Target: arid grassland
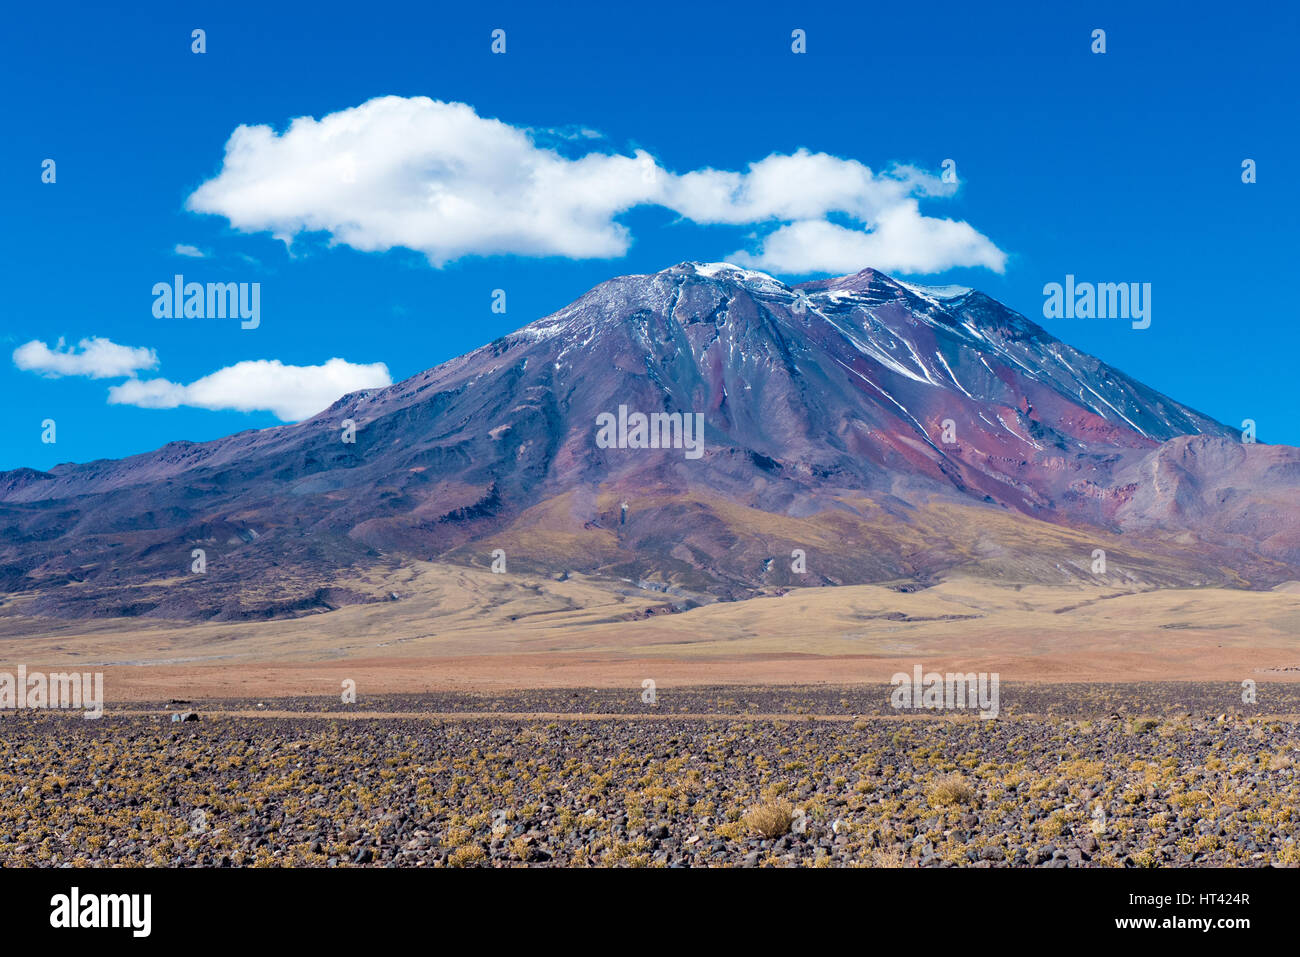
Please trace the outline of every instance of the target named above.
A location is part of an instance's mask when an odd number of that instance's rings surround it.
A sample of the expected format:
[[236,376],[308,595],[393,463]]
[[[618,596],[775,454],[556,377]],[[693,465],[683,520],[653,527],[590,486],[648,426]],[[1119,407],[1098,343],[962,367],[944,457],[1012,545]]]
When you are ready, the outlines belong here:
[[1296,735],[1300,696],[1291,684],[1260,685],[1258,705],[1243,705],[1232,685],[1212,684],[1006,687],[999,718],[902,716],[879,703],[884,689],[675,689],[648,707],[634,694],[578,690],[362,699],[351,711],[318,711],[321,699],[171,704],[199,712],[199,721],[172,722],[163,703],[94,720],[53,712],[11,712],[0,718],[0,861],[3,865],[324,866],[1063,866],[1274,865],[1300,863],[1300,739]]

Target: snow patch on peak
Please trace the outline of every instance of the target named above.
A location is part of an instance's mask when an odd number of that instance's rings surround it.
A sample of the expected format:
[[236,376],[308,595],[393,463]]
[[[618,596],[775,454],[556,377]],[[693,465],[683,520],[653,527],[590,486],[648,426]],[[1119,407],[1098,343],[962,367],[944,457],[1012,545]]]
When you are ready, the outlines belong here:
[[894,280],[900,285],[917,295],[923,298],[940,301],[958,299],[973,292],[972,288],[956,285],[928,286],[910,283],[899,280]]
[[686,262],[673,269],[689,269],[700,277],[717,279],[721,278],[750,285],[768,288],[781,289],[788,288],[785,283],[766,273],[748,269],[726,262]]

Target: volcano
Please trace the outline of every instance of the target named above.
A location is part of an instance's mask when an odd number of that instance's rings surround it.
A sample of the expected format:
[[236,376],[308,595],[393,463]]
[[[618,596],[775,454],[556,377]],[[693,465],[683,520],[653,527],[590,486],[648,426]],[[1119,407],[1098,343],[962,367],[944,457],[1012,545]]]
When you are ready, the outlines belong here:
[[[1009,582],[1120,581],[1141,586],[1223,585],[1260,589],[1300,577],[1300,449],[1241,442],[1238,433],[1052,337],[1038,325],[976,290],[902,283],[877,271],[795,285],[727,264],[682,263],[659,273],[612,278],[553,315],[392,386],[349,394],[310,420],[203,443],[178,442],[129,458],[0,473],[0,583],[8,607],[53,618],[150,617],[186,620],[241,620],[298,616],[383,598],[356,584],[367,567],[420,559],[558,576],[576,574],[661,591],[679,607],[808,587],[876,583],[913,591],[958,574]],[[678,441],[694,422],[696,448]],[[202,549],[204,572],[194,573],[194,551]]]

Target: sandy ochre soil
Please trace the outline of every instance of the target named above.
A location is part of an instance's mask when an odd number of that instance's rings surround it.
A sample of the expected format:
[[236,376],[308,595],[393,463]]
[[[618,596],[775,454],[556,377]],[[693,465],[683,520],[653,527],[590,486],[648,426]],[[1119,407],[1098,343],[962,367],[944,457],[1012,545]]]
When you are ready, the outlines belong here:
[[1294,583],[1264,592],[1208,588],[1137,591],[1120,587],[1018,585],[958,578],[912,593],[875,585],[800,589],[741,602],[716,603],[673,614],[664,595],[626,583],[491,574],[477,569],[422,563],[351,583],[387,599],[291,620],[200,624],[147,620],[70,621],[25,616],[21,597],[0,611],[0,668],[102,670],[109,701],[336,694],[346,678],[367,694],[567,687],[638,687],[649,677],[659,686],[880,683],[911,668],[995,672],[1009,682],[1275,681],[1300,678],[1300,590]]

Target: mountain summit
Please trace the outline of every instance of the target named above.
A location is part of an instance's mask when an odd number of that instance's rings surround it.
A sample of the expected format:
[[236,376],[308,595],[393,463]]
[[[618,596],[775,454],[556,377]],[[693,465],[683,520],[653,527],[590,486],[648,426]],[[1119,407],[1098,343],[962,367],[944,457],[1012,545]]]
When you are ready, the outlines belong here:
[[[1155,584],[1215,582],[1257,587],[1300,577],[1299,449],[1239,443],[1235,432],[1068,345],[979,291],[899,282],[875,270],[795,285],[726,263],[682,263],[659,273],[612,278],[553,315],[393,386],[350,394],[308,421],[202,443],[177,442],[127,459],[0,473],[0,584],[32,614],[68,617],[137,615],[224,620],[310,613],[367,597],[339,583],[367,565],[416,558],[486,565],[500,548],[511,570],[627,579],[706,602],[807,585],[884,582],[912,589],[951,574],[991,575],[1021,582],[1113,577]],[[188,576],[193,549],[204,549],[206,572]],[[681,445],[698,421],[698,455]],[[1096,548],[1110,556],[1097,572]]]

